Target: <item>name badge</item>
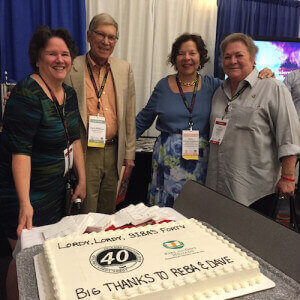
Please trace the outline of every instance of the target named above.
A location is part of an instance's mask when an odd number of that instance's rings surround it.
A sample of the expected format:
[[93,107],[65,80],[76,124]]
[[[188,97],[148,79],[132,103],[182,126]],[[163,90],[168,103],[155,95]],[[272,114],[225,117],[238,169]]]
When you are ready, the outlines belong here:
[[187,160],[198,160],[199,154],[199,131],[197,130],[183,130],[182,133],[182,157]]
[[215,144],[221,144],[222,141],[225,134],[226,129],[228,125],[229,119],[216,118],[213,129],[211,137],[209,141],[210,143]]
[[105,117],[95,116],[90,116],[89,119],[88,138],[88,146],[90,147],[94,147],[103,148],[105,147],[106,129]]
[[65,176],[68,171],[72,168],[73,164],[73,145],[72,143],[69,147],[64,150],[65,167],[64,176]]

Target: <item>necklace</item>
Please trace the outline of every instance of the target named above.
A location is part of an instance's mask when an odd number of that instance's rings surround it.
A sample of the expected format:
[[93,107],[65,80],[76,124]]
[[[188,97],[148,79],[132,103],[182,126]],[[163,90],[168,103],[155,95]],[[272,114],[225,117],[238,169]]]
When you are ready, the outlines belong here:
[[191,86],[195,86],[195,84],[196,80],[194,80],[190,82],[181,81],[178,77],[179,82],[181,86],[189,86],[187,87]]

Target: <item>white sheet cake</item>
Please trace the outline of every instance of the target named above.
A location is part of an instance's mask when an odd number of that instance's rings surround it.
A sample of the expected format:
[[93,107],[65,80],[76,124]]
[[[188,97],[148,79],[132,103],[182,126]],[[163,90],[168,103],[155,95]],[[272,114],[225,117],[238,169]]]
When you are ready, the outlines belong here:
[[144,299],[227,299],[274,286],[274,283],[261,274],[258,262],[253,259],[240,249],[213,231],[194,219],[190,219],[177,222],[173,222],[121,230],[78,235],[52,239],[45,242],[44,247],[44,252],[50,275],[50,281],[54,290],[54,299]]

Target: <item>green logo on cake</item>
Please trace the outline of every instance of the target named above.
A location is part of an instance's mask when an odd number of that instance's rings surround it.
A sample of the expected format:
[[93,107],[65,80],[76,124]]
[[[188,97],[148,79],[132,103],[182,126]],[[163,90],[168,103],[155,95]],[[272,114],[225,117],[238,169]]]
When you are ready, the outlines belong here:
[[139,267],[143,263],[143,258],[142,254],[138,251],[132,248],[125,246],[112,246],[103,248],[97,250],[92,253],[89,260],[92,266],[101,271],[108,273],[123,273],[131,271]]
[[183,247],[184,245],[184,243],[180,241],[176,240],[171,240],[173,241],[168,241],[163,243],[163,245],[165,248],[172,249],[179,249]]

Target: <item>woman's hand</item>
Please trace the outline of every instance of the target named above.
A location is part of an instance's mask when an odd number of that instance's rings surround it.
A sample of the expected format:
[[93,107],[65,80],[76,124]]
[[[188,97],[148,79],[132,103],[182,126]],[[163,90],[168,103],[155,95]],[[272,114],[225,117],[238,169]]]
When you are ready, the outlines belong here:
[[295,182],[291,181],[281,178],[276,185],[275,190],[276,193],[279,193],[279,196],[286,197],[295,195],[294,194],[295,186]]
[[21,235],[21,233],[23,229],[28,229],[28,230],[32,229],[32,226],[33,210],[32,206],[29,201],[29,203],[26,203],[26,205],[22,205],[20,206],[19,215],[18,225],[17,229],[17,233],[18,239]]
[[290,156],[285,156],[281,158],[282,175],[280,179],[276,185],[275,190],[276,193],[279,193],[279,196],[285,197],[292,196],[294,195],[295,185],[295,167],[297,159],[297,155],[292,155]]
[[262,69],[259,73],[258,77],[261,79],[266,78],[275,78],[275,74],[274,73],[271,69],[267,68],[263,68],[265,69]]
[[86,196],[86,183],[85,181],[83,182],[79,182],[75,189],[75,191],[73,193],[71,200],[73,201],[78,198],[82,199],[81,200],[81,202],[83,202]]

